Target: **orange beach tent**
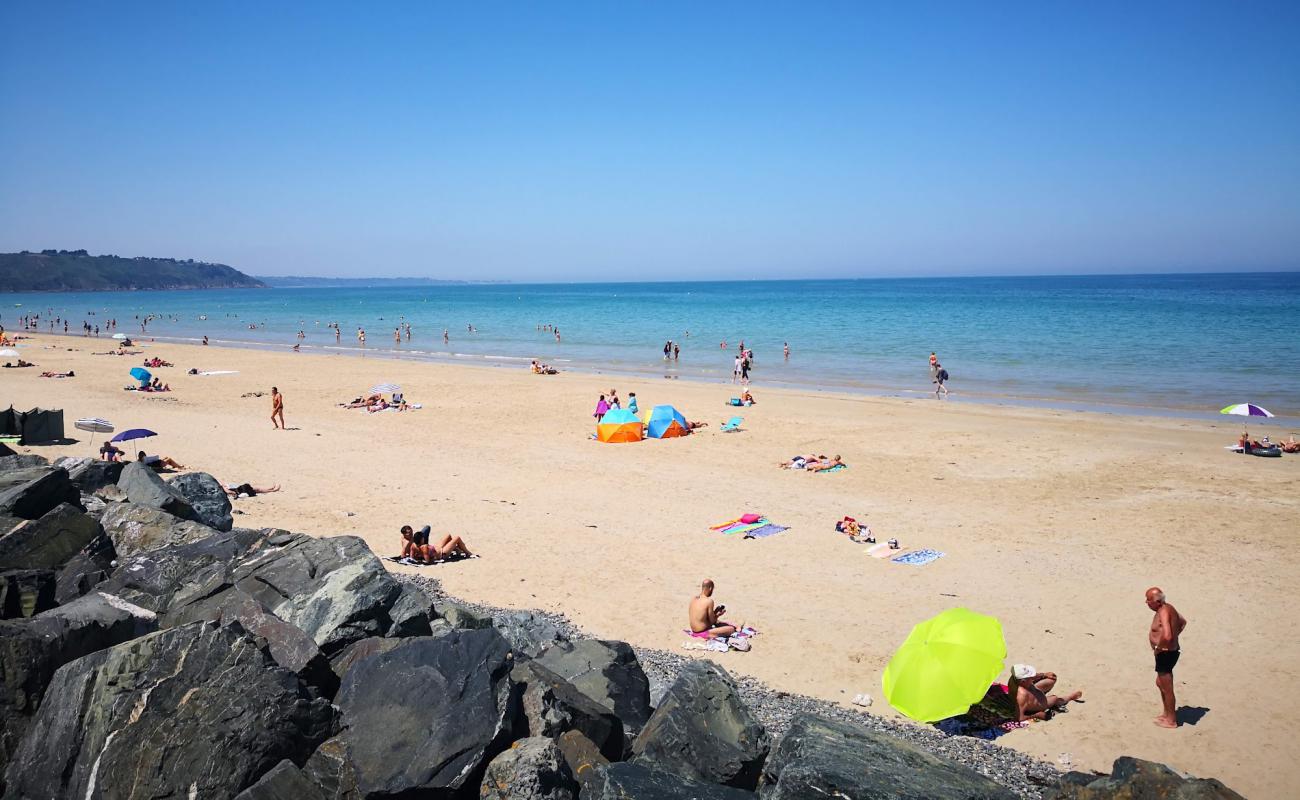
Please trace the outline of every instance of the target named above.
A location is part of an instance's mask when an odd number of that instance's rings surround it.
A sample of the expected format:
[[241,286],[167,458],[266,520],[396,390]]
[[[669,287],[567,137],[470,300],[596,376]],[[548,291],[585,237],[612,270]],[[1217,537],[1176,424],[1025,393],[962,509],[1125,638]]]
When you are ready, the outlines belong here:
[[625,409],[614,409],[606,414],[597,425],[597,437],[600,442],[634,442],[643,440],[643,426],[640,420],[631,412]]

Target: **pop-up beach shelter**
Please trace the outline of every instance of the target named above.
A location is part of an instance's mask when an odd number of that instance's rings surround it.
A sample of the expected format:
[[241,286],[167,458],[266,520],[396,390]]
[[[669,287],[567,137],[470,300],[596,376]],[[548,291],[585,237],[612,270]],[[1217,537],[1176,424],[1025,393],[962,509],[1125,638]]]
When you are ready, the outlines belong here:
[[605,414],[597,426],[597,438],[603,442],[634,442],[643,440],[643,424],[632,412],[626,409],[615,409]]
[[652,438],[670,438],[688,435],[689,429],[686,418],[674,407],[670,405],[657,405],[649,412],[646,418],[646,435]]
[[61,441],[64,437],[64,424],[63,411],[59,409],[53,410],[36,408],[22,414],[21,437],[20,443],[26,445],[47,442]]

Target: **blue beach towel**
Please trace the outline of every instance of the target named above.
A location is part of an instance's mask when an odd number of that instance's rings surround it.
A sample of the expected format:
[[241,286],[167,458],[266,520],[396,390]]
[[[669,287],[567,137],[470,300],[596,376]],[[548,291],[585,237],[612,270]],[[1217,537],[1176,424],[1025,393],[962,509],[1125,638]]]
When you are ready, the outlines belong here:
[[828,469],[822,470],[815,470],[814,473],[817,474],[836,472],[847,468],[848,465],[842,463]]
[[923,565],[928,564],[944,556],[944,553],[930,549],[923,549],[903,554],[891,560],[895,563],[914,565]]
[[769,523],[762,526],[745,534],[744,538],[750,539],[755,538],[762,538],[786,531],[788,527]]

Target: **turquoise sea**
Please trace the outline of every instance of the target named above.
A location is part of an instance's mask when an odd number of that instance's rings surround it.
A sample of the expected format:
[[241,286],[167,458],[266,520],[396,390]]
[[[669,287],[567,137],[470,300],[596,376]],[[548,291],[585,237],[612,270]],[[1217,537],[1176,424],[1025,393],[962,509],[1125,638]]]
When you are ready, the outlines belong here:
[[[303,351],[358,354],[357,327],[367,332],[366,355],[523,367],[534,357],[563,369],[728,381],[739,342],[754,350],[753,384],[857,390],[906,396],[930,393],[928,355],[935,350],[950,375],[954,400],[1007,398],[1026,402],[1212,413],[1228,403],[1253,402],[1284,416],[1300,415],[1300,273],[1241,274],[656,283],[448,285],[411,288],[334,288],[42,294],[0,294],[0,324],[16,331],[20,315],[31,314],[69,319],[74,334],[84,319],[95,324],[116,316],[120,333],[140,334],[139,318],[155,314],[147,333],[160,341],[196,341],[206,334],[214,345],[290,348],[304,330]],[[666,339],[681,345],[680,360],[665,363],[661,352]],[[394,327],[410,322],[413,338],[394,345]],[[343,330],[339,342],[326,324],[335,320]],[[537,326],[558,326],[562,342]]]

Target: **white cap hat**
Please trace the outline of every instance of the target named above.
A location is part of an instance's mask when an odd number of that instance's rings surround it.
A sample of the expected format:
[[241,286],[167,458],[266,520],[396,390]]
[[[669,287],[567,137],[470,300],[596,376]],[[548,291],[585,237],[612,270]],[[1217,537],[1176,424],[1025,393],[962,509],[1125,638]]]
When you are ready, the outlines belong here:
[[1015,664],[1012,669],[1013,676],[1018,680],[1025,680],[1037,674],[1036,670],[1032,665],[1024,664]]

